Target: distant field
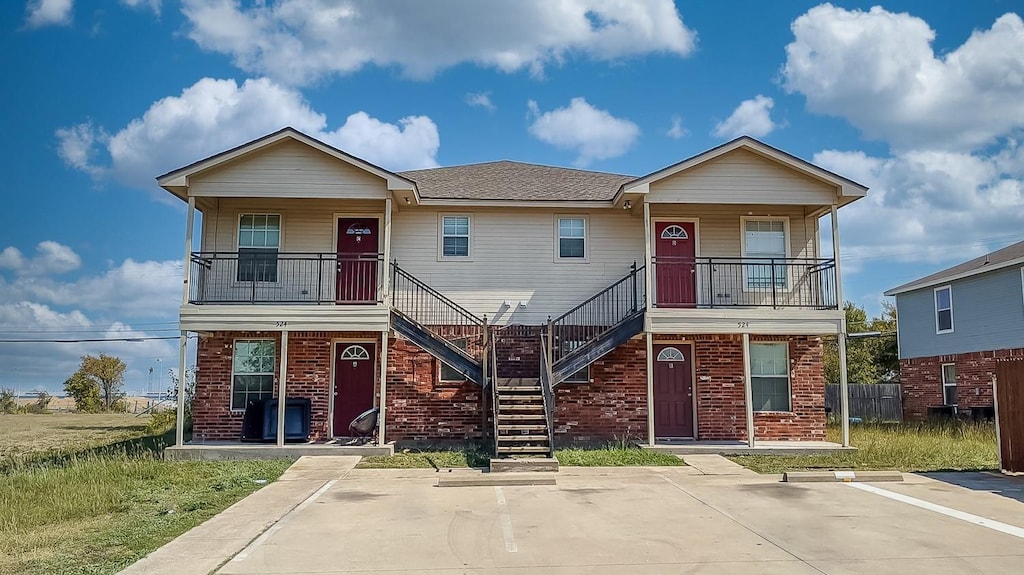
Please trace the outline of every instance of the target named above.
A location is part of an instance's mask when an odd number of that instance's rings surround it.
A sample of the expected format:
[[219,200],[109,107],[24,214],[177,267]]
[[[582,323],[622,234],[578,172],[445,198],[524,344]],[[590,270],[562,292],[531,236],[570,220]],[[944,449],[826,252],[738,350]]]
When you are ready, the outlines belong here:
[[95,414],[53,413],[49,414],[0,414],[0,466],[12,459],[30,457],[48,452],[73,452],[143,436],[150,416],[137,416],[130,414]]
[[[140,412],[144,410],[149,406],[151,402],[155,403],[157,401],[151,398],[143,397],[130,396],[123,399],[129,412]],[[56,412],[69,412],[74,410],[75,406],[73,398],[69,397],[52,397],[48,406],[49,410]],[[19,405],[28,405],[36,402],[36,398],[32,397],[19,397],[14,400]],[[163,406],[173,407],[172,402],[164,401]]]

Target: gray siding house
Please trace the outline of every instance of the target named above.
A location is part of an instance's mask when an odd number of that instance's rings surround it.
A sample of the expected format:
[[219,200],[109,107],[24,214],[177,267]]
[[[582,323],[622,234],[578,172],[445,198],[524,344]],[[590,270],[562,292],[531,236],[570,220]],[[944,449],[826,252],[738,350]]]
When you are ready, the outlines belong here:
[[905,419],[923,419],[940,407],[954,407],[960,411],[992,407],[992,380],[995,362],[1003,358],[1024,356],[1024,242],[1020,242],[887,291],[885,295],[896,297],[901,381],[903,386]]

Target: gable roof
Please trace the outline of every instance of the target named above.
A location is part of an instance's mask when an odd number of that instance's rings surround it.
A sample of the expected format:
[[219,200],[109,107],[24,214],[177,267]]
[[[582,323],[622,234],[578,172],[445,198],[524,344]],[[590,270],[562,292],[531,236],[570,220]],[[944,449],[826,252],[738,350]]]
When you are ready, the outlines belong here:
[[432,199],[551,201],[611,201],[622,183],[632,180],[633,176],[613,174],[503,160],[494,162],[400,172],[401,176],[414,181],[422,198]]
[[889,296],[946,283],[954,280],[972,276],[1016,265],[1024,265],[1024,240],[990,253],[891,289],[883,293]]
[[836,186],[840,196],[850,196],[854,199],[865,195],[868,188],[854,181],[834,173],[805,160],[773,147],[749,136],[744,135],[723,144],[624,184],[619,193],[638,192],[636,193],[648,193],[650,184],[706,163],[738,149],[746,149],[758,155],[788,167],[820,181]]
[[187,186],[188,177],[213,169],[241,157],[269,147],[285,140],[294,140],[386,180],[388,190],[415,190],[415,184],[395,173],[352,155],[301,132],[289,126],[231,149],[200,160],[157,177],[157,181],[160,186],[182,197],[178,192]]

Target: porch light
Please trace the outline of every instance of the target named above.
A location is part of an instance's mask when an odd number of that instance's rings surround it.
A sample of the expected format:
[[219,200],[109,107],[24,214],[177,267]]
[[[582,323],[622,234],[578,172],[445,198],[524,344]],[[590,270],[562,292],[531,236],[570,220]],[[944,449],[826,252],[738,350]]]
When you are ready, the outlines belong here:
[[411,204],[410,198],[407,196],[406,197],[405,195],[404,200],[406,204]]
[[631,200],[629,200],[628,199],[624,201],[623,209],[625,209],[627,210],[632,208]]

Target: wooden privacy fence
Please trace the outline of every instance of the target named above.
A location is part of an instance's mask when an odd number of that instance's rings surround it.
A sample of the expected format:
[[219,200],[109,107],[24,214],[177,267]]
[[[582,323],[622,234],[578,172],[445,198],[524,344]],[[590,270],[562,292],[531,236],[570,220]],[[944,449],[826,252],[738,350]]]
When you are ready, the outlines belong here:
[[[854,417],[859,417],[865,420],[882,421],[902,421],[902,401],[901,386],[897,384],[849,384],[849,416]],[[840,396],[840,384],[826,384],[826,407],[831,409],[831,414],[837,418],[841,412]]]
[[1024,472],[1024,360],[1001,361],[996,364],[996,380],[995,384],[997,428],[999,437],[1001,469],[1008,472]]

